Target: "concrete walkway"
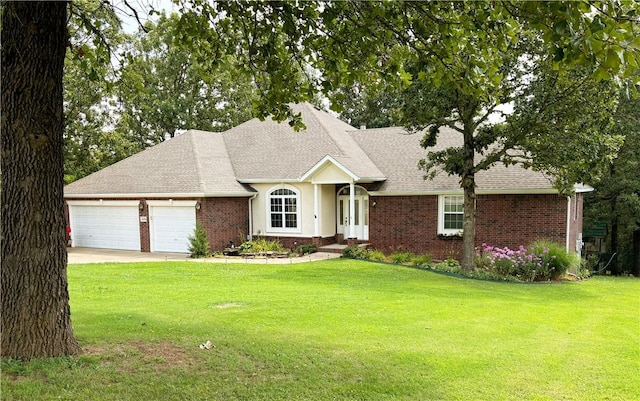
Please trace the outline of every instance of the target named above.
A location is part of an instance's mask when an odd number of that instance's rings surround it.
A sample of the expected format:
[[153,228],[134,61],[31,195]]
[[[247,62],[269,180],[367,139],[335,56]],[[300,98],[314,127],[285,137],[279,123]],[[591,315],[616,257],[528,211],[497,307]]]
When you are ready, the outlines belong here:
[[161,253],[157,252],[151,253],[132,251],[103,249],[83,248],[67,248],[68,254],[68,264],[75,264],[98,263],[121,263],[144,262],[177,261],[187,261],[205,263],[241,263],[264,264],[289,264],[338,258],[342,255],[338,253],[318,252],[300,257],[286,258],[253,258],[231,257],[192,259],[188,254],[176,253]]

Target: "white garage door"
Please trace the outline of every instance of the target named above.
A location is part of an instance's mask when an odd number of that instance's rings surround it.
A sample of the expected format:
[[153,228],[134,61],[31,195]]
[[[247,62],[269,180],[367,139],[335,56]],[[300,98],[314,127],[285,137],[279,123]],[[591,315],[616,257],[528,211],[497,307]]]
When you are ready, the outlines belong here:
[[85,205],[69,205],[69,213],[71,230],[72,246],[76,247],[99,248],[131,250],[140,250],[139,216],[137,205],[129,205],[130,202],[119,206],[115,201],[107,204]]
[[194,204],[191,203],[187,206],[150,206],[149,210],[150,216],[150,244],[152,252],[171,252],[188,253],[190,243],[188,237],[193,235],[196,221],[195,210]]

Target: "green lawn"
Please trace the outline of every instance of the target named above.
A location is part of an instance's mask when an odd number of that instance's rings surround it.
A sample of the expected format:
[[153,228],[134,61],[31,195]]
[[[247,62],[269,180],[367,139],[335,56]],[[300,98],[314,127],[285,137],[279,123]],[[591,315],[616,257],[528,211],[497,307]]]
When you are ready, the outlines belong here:
[[[27,362],[3,361],[1,400],[511,400],[640,400],[640,279],[596,277],[585,282],[556,284],[510,284],[461,279],[403,267],[341,259],[297,265],[252,265],[179,262],[164,263],[69,265],[72,314],[75,332],[85,351],[84,356]],[[215,348],[202,350],[198,345],[210,339]]]

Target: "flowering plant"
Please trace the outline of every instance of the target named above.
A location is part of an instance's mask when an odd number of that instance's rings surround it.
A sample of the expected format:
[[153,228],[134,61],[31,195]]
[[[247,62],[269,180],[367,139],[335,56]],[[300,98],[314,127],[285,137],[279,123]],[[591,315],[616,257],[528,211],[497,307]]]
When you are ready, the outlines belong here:
[[512,276],[524,281],[545,281],[550,279],[555,276],[554,272],[556,268],[553,262],[556,257],[555,255],[549,255],[549,251],[546,247],[539,252],[531,252],[521,244],[516,251],[506,247],[502,248],[496,247],[483,243],[481,247],[476,249],[476,265],[478,268],[490,271],[502,276]]

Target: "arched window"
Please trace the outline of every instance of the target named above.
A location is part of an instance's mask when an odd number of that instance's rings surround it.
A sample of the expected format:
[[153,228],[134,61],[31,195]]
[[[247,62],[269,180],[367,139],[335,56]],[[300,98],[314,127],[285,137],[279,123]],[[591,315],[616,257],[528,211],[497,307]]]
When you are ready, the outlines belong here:
[[297,231],[299,227],[299,206],[298,193],[293,190],[285,188],[277,189],[269,193],[269,228],[274,231]]

